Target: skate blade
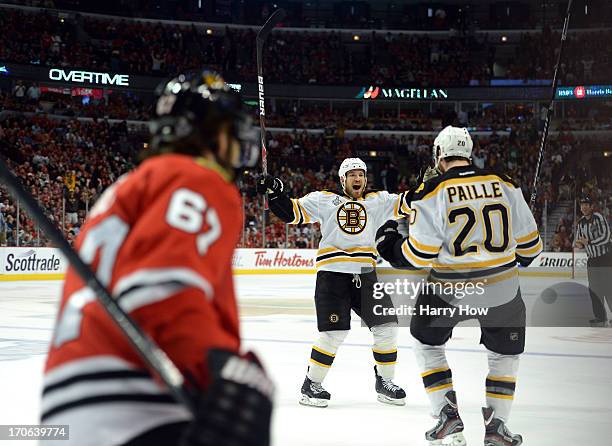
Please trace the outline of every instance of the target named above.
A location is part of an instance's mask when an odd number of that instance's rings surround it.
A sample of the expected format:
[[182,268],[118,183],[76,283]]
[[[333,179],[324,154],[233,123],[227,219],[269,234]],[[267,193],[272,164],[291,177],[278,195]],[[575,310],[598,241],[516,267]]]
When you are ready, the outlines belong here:
[[316,407],[320,407],[323,408],[328,406],[329,402],[330,401],[325,399],[311,398],[305,395],[302,395],[299,401],[299,404],[306,406]]
[[431,441],[429,442],[429,446],[466,446],[467,444],[462,431],[457,433],[453,434],[447,436],[443,439]]
[[388,397],[384,395],[378,394],[377,396],[377,400],[382,403],[392,405],[400,406],[404,406],[406,403],[404,398],[399,399],[395,399]]

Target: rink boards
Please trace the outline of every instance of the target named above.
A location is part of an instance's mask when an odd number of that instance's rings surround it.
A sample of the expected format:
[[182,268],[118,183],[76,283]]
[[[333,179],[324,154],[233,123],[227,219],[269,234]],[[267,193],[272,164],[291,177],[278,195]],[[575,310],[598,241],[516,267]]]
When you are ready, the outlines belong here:
[[[43,280],[62,280],[68,265],[58,248],[0,247],[0,281]],[[237,249],[233,259],[234,275],[265,274],[311,274],[316,272],[315,264],[317,250],[311,249]],[[527,268],[522,268],[520,274],[526,276],[561,277],[584,276],[586,269],[586,256],[584,252],[566,253],[544,252]],[[384,261],[380,261],[378,267],[383,268],[390,266]]]

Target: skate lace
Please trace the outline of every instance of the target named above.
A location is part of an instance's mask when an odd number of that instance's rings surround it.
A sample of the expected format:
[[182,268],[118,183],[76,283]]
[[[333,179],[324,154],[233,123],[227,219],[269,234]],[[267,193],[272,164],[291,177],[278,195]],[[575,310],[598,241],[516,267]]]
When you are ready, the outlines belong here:
[[400,387],[393,383],[392,380],[382,378],[382,384],[384,388],[390,391],[396,391],[400,389]]
[[311,389],[312,391],[317,393],[324,392],[325,390],[320,383],[314,382],[312,382],[311,385]]

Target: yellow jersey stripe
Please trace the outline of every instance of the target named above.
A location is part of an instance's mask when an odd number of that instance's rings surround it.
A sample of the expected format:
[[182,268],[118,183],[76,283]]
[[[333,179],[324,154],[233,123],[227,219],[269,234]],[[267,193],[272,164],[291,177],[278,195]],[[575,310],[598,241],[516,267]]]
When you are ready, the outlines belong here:
[[534,246],[526,249],[516,248],[516,251],[519,255],[524,256],[524,255],[528,256],[539,253],[543,250],[543,244],[541,240],[540,240],[537,245]]
[[387,365],[395,365],[396,363],[396,361],[388,362],[382,362],[376,361],[375,360],[376,364],[384,366]]
[[402,196],[400,195],[394,206],[394,210],[393,213],[395,217],[399,218],[400,216],[399,211],[399,207],[400,203],[402,200]]
[[294,219],[288,224],[297,224],[299,221],[299,213],[297,205],[297,199],[291,199],[291,200],[293,207]]
[[418,249],[426,253],[433,254],[438,254],[440,247],[438,247],[430,245],[423,244],[414,239],[411,235],[409,238],[410,243]]
[[423,267],[427,267],[431,266],[431,262],[428,260],[429,261],[422,260],[414,255],[410,249],[409,246],[406,241],[404,241],[401,246],[404,255],[413,265]]
[[501,266],[509,263],[515,260],[515,255],[513,254],[506,257],[494,259],[488,261],[476,262],[465,263],[449,264],[433,264],[434,269],[446,269],[446,270],[478,268],[490,267]]
[[303,206],[298,200],[297,203],[297,204],[300,209],[301,209],[304,216],[304,223],[309,223],[311,222],[311,218],[310,217]]
[[521,244],[532,241],[534,239],[539,236],[539,234],[538,230],[536,230],[522,237],[518,238],[515,239],[518,244]]

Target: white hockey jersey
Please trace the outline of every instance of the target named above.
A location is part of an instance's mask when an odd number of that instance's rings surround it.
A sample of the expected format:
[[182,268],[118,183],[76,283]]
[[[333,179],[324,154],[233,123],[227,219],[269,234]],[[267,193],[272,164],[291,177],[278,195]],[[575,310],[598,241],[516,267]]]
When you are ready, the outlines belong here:
[[[521,192],[508,176],[470,166],[452,168],[443,175],[420,185],[412,195],[409,204],[411,211],[409,235],[402,244],[402,254],[411,265],[421,268],[431,268],[430,282],[446,283],[469,280],[473,283],[480,281],[485,292],[470,296],[469,303],[488,307],[500,305],[514,299],[519,289],[517,262],[528,263],[542,252],[542,244],[535,220]],[[453,297],[448,301],[455,304],[457,299]]]
[[298,199],[291,199],[293,206],[293,220],[288,224],[320,223],[322,236],[319,246],[316,262],[317,269],[347,273],[360,273],[374,268],[378,254],[375,245],[375,237],[377,229],[390,219],[401,219],[409,216],[409,210],[406,200],[406,193],[398,194],[391,194],[385,191],[365,193],[365,197],[355,200],[345,195],[327,191],[316,191]]

